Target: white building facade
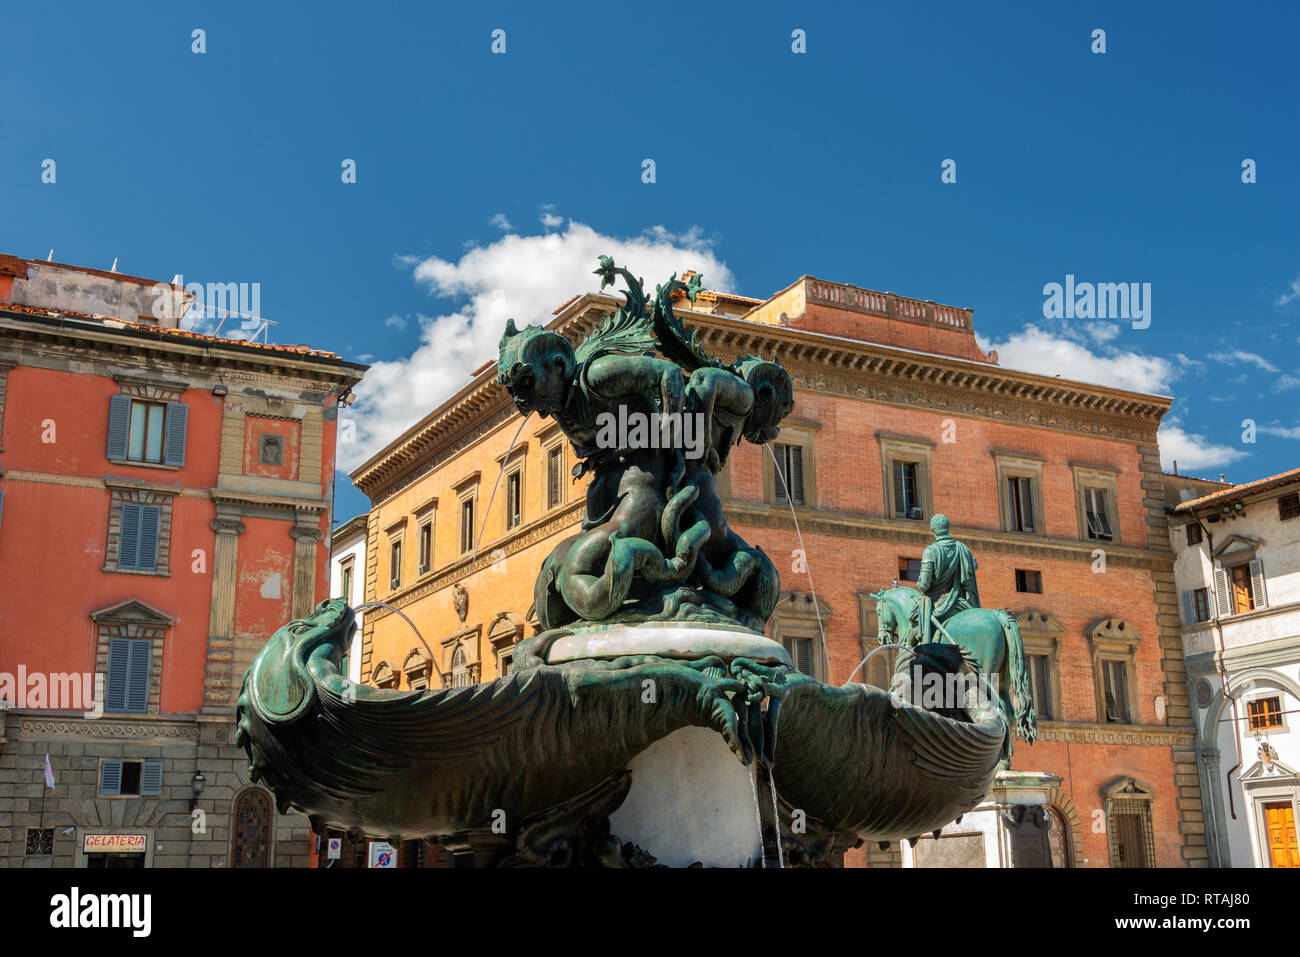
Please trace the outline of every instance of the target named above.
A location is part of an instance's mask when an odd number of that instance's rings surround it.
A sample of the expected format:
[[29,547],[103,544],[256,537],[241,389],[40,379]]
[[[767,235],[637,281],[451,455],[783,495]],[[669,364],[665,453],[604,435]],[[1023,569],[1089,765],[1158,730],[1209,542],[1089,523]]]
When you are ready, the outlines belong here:
[[1236,487],[1165,476],[1188,683],[1197,722],[1196,746],[1211,867],[1300,867],[1296,833],[1300,814],[1300,468]]
[[[342,597],[354,610],[364,602],[367,522],[368,514],[362,514],[343,523],[333,531],[330,565],[330,597]],[[361,640],[364,610],[356,611],[356,628],[343,670],[352,681],[360,683]]]

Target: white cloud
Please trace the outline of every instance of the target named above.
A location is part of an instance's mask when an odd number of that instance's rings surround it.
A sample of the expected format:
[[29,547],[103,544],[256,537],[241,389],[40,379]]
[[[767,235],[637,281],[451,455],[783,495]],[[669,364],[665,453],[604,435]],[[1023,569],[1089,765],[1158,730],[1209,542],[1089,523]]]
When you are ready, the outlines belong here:
[[505,232],[513,232],[513,227],[506,215],[506,214],[498,212],[490,220],[491,225]]
[[1160,450],[1162,469],[1172,472],[1175,461],[1180,471],[1195,470],[1228,465],[1246,456],[1246,452],[1233,447],[1213,444],[1200,435],[1187,433],[1172,420],[1167,420],[1158,431],[1158,442]]
[[1240,350],[1235,350],[1230,352],[1212,353],[1208,358],[1227,364],[1247,363],[1255,365],[1264,371],[1276,373],[1279,369],[1263,357],[1257,354]]
[[1023,329],[1002,342],[986,341],[979,336],[981,348],[998,350],[1000,364],[1008,368],[1145,393],[1167,394],[1173,381],[1180,372],[1168,359],[1102,346],[1103,352],[1094,352],[1081,343],[1056,335],[1032,325],[1026,325]]
[[1094,322],[1086,325],[1085,330],[1096,342],[1104,344],[1109,342],[1118,337],[1120,333],[1120,328],[1117,323],[1107,322]]
[[547,212],[543,212],[540,218],[542,225],[548,228],[556,228],[562,225],[564,221],[563,216]]
[[1300,299],[1300,275],[1297,278],[1291,281],[1288,291],[1282,294],[1276,301],[1276,305],[1280,306],[1284,306],[1297,299]]
[[1289,374],[1284,374],[1270,386],[1270,391],[1276,393],[1300,387],[1300,377]]
[[407,320],[400,315],[394,314],[384,320],[384,326],[399,330],[405,329],[407,325]]
[[455,262],[430,256],[417,264],[413,275],[437,297],[464,297],[463,305],[432,318],[420,316],[420,343],[408,358],[375,363],[355,389],[356,402],[341,414],[339,468],[352,470],[465,385],[474,369],[496,357],[499,339],[507,318],[513,317],[518,325],[547,323],[555,309],[575,295],[599,290],[599,279],[593,274],[599,255],[606,254],[644,280],[649,292],[671,275],[693,268],[702,274],[708,289],[732,292],[734,277],[697,228],[680,235],[658,226],[635,238],[611,237],[570,219],[566,230],[536,236],[504,235],[489,245],[468,250]]
[[1290,428],[1273,426],[1260,426],[1257,431],[1261,433],[1267,434],[1283,438],[1300,440],[1300,426]]

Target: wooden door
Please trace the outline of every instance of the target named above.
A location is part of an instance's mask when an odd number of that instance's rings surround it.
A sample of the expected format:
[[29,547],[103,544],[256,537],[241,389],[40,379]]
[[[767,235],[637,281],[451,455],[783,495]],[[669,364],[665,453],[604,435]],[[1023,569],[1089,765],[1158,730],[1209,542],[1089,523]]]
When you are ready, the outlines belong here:
[[1238,614],[1252,610],[1253,604],[1249,567],[1245,564],[1232,567],[1231,571],[1232,589],[1234,608],[1234,612]]
[[1300,848],[1298,848],[1293,805],[1289,802],[1266,804],[1264,808],[1272,867],[1278,868],[1300,868]]

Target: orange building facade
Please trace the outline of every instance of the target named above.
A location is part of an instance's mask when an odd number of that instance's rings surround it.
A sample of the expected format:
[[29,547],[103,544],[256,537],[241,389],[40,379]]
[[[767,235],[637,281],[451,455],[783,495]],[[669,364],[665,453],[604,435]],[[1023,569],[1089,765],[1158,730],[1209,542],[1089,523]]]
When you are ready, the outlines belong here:
[[[704,292],[691,312],[679,312],[710,353],[727,361],[747,352],[780,359],[795,381],[796,406],[775,444],[736,447],[718,483],[733,529],[772,558],[782,575],[782,596],[768,632],[786,644],[800,668],[834,684],[856,679],[888,685],[887,653],[856,669],[878,643],[874,590],[914,579],[932,515],[942,511],[977,557],[981,603],[1015,613],[1029,655],[1041,731],[1037,745],[1017,741],[1013,769],[1050,774],[1050,855],[1055,866],[1205,866],[1205,842],[1156,432],[1171,400],[1004,369],[975,343],[972,312],[805,277],[766,301]],[[582,520],[585,487],[569,479],[574,453],[553,421],[529,418],[512,447],[521,420],[490,366],[478,370],[466,386],[352,474],[370,500],[364,597],[397,607],[418,629],[383,607],[367,611],[361,643],[361,679],[383,687],[406,689],[473,683],[508,673],[517,640],[537,630],[532,584],[546,554]],[[549,325],[576,342],[618,304],[612,297],[588,294],[568,302]],[[900,850],[861,847],[848,853],[850,865],[897,866]]]
[[[0,256],[0,652],[0,696],[7,698],[0,744],[0,866],[242,866],[307,864],[312,847],[305,817],[277,815],[271,793],[247,781],[247,758],[234,744],[234,709],[243,672],[264,640],[289,619],[306,614],[328,594],[328,550],[338,403],[365,370],[330,353],[199,336],[178,329],[180,291],[163,282]],[[47,753],[55,786],[47,787],[44,766]],[[173,303],[155,309],[159,292]]]

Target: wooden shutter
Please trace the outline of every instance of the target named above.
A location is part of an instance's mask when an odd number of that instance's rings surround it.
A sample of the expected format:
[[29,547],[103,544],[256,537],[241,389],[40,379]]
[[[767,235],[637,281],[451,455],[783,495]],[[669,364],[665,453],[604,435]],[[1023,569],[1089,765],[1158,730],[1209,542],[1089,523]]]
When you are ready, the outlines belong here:
[[163,762],[159,760],[147,760],[143,762],[141,773],[140,794],[144,796],[158,796],[162,794],[163,772]]
[[128,639],[129,655],[127,669],[126,696],[124,713],[147,713],[150,669],[152,653],[152,642],[147,639]]
[[800,505],[805,504],[804,489],[804,478],[802,464],[802,446],[792,445],[787,446],[789,457],[789,491],[793,504]]
[[547,499],[547,507],[551,508],[558,504],[561,499],[562,465],[562,449],[553,449],[548,454]]
[[1196,615],[1194,593],[1192,589],[1181,591],[1181,605],[1184,625],[1190,625],[1196,623],[1197,620]]
[[1129,722],[1126,673],[1123,661],[1103,661],[1103,680],[1106,711],[1107,721],[1125,723]]
[[171,466],[183,466],[185,461],[188,409],[184,403],[170,402],[167,407],[166,434],[164,464]]
[[120,713],[126,710],[127,689],[129,669],[130,640],[121,638],[111,638],[109,644],[105,710],[111,713]]
[[1014,480],[1017,484],[1020,512],[1019,518],[1021,531],[1035,531],[1034,520],[1033,485],[1031,479],[1027,477],[1019,477]]
[[1233,610],[1230,589],[1230,584],[1227,571],[1221,564],[1217,564],[1214,570],[1217,616],[1224,617],[1231,615]]
[[139,510],[138,550],[135,568],[139,570],[154,571],[157,567],[161,507],[154,505],[140,505]]
[[1251,559],[1249,568],[1254,609],[1266,608],[1265,579],[1262,570],[1262,561],[1258,559]]
[[117,795],[121,794],[122,760],[112,761],[106,760],[101,763],[100,774],[99,793],[105,795]]
[[115,395],[110,398],[110,413],[108,431],[107,458],[114,460],[126,460],[127,453],[130,419],[131,398],[124,395]]
[[1050,684],[1050,670],[1047,655],[1029,655],[1032,693],[1037,716],[1041,720],[1052,720]]
[[141,507],[138,503],[124,502],[120,508],[119,541],[117,566],[124,569],[136,569],[138,556],[141,519]]
[[896,460],[892,462],[893,484],[893,499],[895,517],[908,517],[907,513],[905,491],[905,476],[904,463]]

